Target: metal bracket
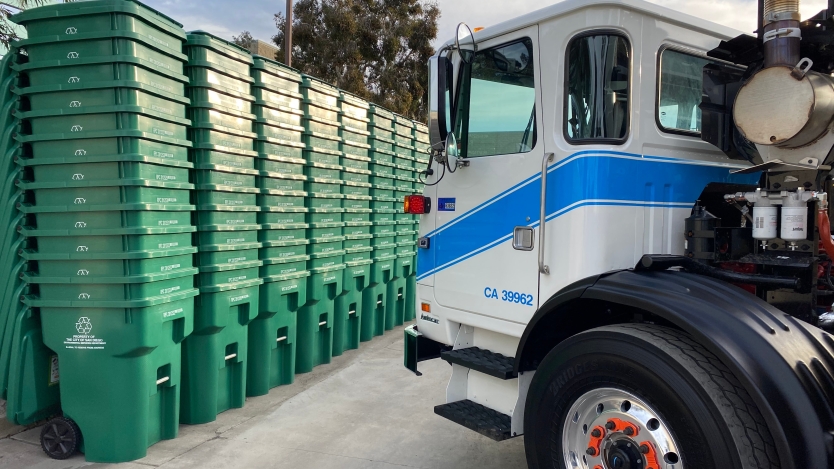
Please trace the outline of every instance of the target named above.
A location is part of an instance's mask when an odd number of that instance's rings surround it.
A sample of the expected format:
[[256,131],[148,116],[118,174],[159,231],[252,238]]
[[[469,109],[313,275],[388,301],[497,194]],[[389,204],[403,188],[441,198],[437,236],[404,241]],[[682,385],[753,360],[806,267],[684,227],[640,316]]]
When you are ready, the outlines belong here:
[[801,59],[797,64],[791,71],[791,75],[795,80],[801,81],[810,70],[813,65],[813,61],[807,57]]
[[763,43],[765,43],[778,38],[790,38],[792,37],[801,38],[801,33],[800,28],[795,28],[790,27],[786,28],[782,28],[769,31],[764,33],[763,38]]

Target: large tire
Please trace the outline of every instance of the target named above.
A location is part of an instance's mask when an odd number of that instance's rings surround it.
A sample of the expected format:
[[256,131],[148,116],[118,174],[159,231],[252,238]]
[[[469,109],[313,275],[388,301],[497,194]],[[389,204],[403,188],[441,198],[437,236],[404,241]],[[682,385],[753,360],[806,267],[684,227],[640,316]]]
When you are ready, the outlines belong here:
[[[771,435],[759,410],[731,372],[713,355],[686,334],[670,328],[643,324],[627,324],[602,327],[576,335],[557,346],[547,355],[538,368],[529,388],[524,417],[525,446],[529,469],[574,469],[565,462],[571,455],[570,441],[580,440],[586,430],[576,424],[580,408],[590,418],[598,418],[604,406],[596,407],[596,414],[579,406],[594,402],[589,396],[601,395],[607,390],[633,396],[655,414],[676,448],[672,458],[679,457],[682,464],[672,465],[664,462],[659,453],[659,469],[670,467],[688,469],[778,469],[780,465]],[[609,458],[604,464],[598,460],[579,461],[578,468],[611,466]],[[612,457],[597,449],[597,458]],[[574,458],[585,458],[587,444],[580,454]],[[654,434],[644,429],[642,435]],[[608,448],[615,444],[607,441]]]

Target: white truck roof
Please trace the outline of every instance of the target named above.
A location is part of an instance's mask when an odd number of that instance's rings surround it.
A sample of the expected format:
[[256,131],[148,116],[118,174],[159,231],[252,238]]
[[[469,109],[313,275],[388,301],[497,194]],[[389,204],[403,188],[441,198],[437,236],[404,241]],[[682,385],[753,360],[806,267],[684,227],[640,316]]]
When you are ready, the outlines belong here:
[[[654,17],[722,39],[730,39],[739,35],[747,33],[700,18],[643,0],[566,0],[486,28],[476,33],[474,39],[478,42],[514,31],[543,21],[579,10],[607,6],[632,10],[646,16]],[[445,44],[451,44],[454,40],[450,40]]]

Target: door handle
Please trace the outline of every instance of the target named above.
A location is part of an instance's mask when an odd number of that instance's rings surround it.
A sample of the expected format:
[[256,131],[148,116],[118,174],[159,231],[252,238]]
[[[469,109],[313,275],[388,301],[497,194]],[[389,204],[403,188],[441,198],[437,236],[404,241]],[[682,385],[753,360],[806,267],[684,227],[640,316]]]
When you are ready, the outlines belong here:
[[526,226],[517,226],[514,228],[513,239],[513,249],[523,251],[532,251],[534,248],[534,239],[533,228]]
[[540,214],[539,233],[539,243],[538,258],[539,270],[541,274],[549,275],[550,271],[549,266],[545,265],[544,257],[545,253],[546,215],[547,214],[546,207],[547,173],[548,163],[553,161],[554,157],[554,153],[548,153],[544,155],[542,162],[541,179]]

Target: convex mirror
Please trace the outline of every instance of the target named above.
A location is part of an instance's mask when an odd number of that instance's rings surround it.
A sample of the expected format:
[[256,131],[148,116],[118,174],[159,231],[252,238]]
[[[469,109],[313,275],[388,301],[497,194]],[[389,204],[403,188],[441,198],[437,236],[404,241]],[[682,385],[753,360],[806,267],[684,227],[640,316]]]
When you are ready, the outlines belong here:
[[455,43],[456,48],[462,59],[466,64],[471,63],[472,60],[476,51],[476,47],[473,32],[466,23],[460,23],[457,28]]

